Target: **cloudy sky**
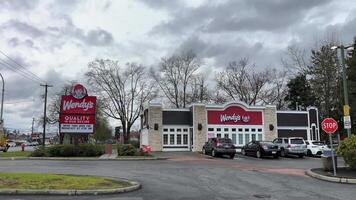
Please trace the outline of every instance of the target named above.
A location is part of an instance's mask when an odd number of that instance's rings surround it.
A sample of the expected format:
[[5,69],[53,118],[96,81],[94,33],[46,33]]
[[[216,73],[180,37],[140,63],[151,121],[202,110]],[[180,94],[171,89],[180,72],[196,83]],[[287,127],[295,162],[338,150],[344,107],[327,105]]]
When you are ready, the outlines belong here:
[[[44,91],[39,82],[46,81],[55,86],[49,90],[51,95],[64,84],[72,80],[83,82],[83,75],[87,68],[87,63],[97,58],[108,58],[118,60],[122,63],[137,62],[149,67],[157,66],[162,56],[168,56],[176,52],[191,49],[195,51],[204,64],[202,70],[209,78],[214,78],[214,70],[221,69],[230,61],[246,56],[260,68],[271,67],[280,67],[280,61],[288,45],[296,45],[302,48],[310,49],[315,45],[315,41],[325,37],[330,33],[336,34],[339,39],[346,44],[351,43],[356,33],[356,1],[350,0],[217,0],[118,0],[114,1],[104,0],[79,1],[75,0],[0,0],[0,50],[26,69],[26,78],[20,75],[17,70],[22,68],[12,62],[15,73],[4,62],[10,62],[4,55],[0,54],[0,71],[6,80],[4,112],[5,126],[9,128],[30,129],[32,118],[41,116],[43,106],[40,96]],[[35,78],[33,73],[41,79]]]

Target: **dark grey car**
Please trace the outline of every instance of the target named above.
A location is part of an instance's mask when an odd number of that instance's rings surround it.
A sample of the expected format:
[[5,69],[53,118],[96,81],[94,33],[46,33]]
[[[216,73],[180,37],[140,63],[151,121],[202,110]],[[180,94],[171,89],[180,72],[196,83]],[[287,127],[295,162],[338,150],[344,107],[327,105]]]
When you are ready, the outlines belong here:
[[202,152],[206,155],[208,154],[214,157],[221,155],[227,155],[232,159],[233,159],[236,153],[235,147],[233,144],[231,139],[227,138],[209,138],[208,140],[203,147]]

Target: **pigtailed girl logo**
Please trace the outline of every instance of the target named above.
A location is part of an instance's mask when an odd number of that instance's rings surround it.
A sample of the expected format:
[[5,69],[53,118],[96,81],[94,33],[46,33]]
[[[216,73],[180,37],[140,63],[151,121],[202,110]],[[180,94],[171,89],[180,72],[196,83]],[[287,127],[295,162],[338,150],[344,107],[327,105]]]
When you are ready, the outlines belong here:
[[73,86],[72,89],[71,94],[74,98],[79,99],[81,99],[85,97],[86,95],[87,97],[87,92],[86,88],[82,85],[81,84],[77,84]]

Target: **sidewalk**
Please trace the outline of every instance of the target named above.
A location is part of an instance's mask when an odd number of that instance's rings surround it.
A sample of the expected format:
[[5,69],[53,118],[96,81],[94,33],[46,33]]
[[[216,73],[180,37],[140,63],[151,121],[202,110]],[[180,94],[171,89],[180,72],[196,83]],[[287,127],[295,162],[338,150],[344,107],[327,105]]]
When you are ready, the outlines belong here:
[[113,149],[111,154],[104,154],[98,158],[101,159],[106,159],[104,160],[111,159],[116,159],[118,155],[118,153],[116,149]]

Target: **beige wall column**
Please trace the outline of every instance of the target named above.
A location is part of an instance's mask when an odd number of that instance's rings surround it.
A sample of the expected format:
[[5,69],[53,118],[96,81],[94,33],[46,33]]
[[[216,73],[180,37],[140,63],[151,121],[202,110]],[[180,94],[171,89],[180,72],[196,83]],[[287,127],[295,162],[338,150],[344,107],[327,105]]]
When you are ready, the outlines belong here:
[[[267,105],[264,111],[264,128],[265,140],[269,140],[270,141],[278,137],[277,130],[277,119],[276,106],[273,106]],[[273,130],[270,130],[270,125],[274,126],[273,127]]]
[[[193,105],[192,107],[193,117],[193,140],[194,142],[193,147],[193,151],[202,151],[202,148],[206,141],[207,135],[207,113],[205,105],[201,104],[197,105]],[[198,130],[198,127],[200,123],[202,125],[201,130]]]
[[[148,110],[148,142],[151,147],[152,151],[162,151],[162,131],[163,133],[162,126],[162,106],[160,105],[149,105]],[[155,130],[155,124],[159,125],[158,126],[158,130]]]

